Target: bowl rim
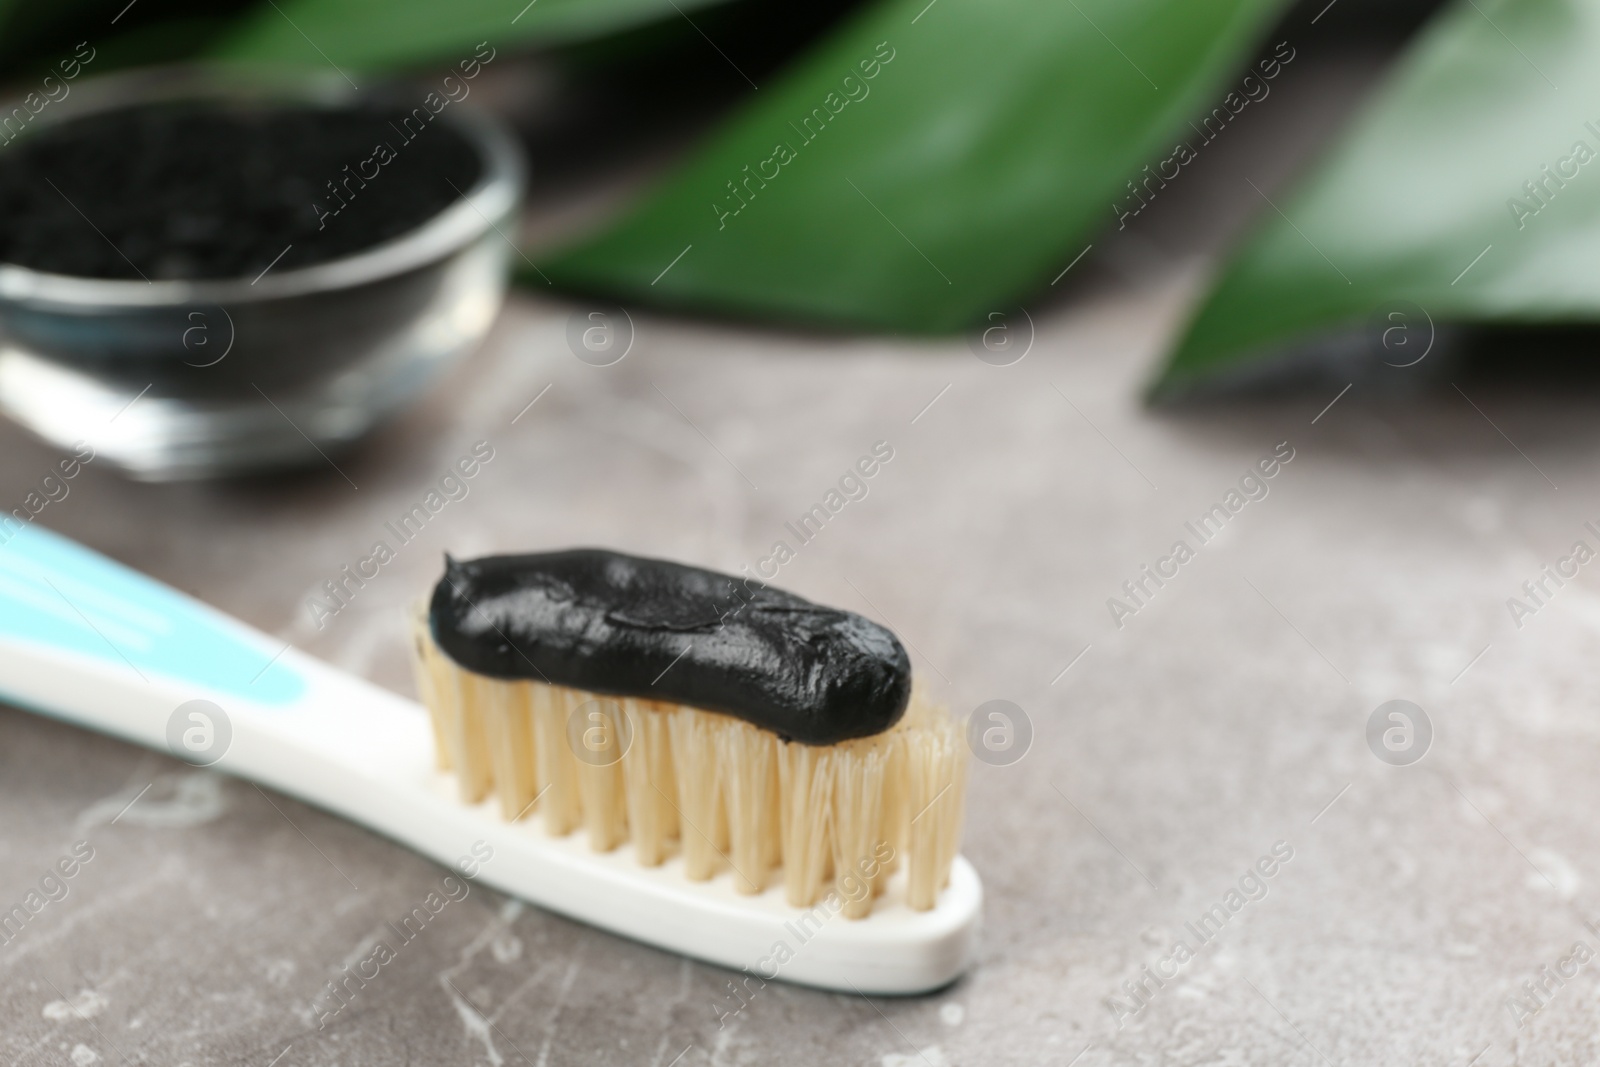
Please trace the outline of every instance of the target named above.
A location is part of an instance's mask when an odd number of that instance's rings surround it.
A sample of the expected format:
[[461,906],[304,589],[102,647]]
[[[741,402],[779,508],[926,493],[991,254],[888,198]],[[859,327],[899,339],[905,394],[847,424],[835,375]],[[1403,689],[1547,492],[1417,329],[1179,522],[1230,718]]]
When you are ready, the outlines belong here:
[[[511,243],[502,227],[519,205],[527,178],[521,150],[499,122],[477,108],[453,102],[435,115],[464,137],[478,154],[482,167],[478,180],[449,206],[406,233],[346,256],[277,272],[268,269],[255,278],[133,280],[94,278],[48,272],[0,261],[0,301],[83,310],[195,305],[240,305],[352,288],[415,270],[462,250],[492,230]],[[397,100],[393,88],[358,90],[334,75],[235,65],[182,64],[119,72],[85,80],[70,96],[40,112],[29,126],[29,132],[89,115],[155,103],[185,100],[255,103],[297,103],[331,109],[364,102]]]

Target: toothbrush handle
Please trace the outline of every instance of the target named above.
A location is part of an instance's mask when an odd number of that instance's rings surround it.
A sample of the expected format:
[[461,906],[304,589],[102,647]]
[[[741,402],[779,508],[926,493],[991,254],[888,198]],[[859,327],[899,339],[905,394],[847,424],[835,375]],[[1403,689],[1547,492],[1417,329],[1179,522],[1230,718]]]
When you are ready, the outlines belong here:
[[40,527],[0,532],[0,697],[36,711],[170,752],[186,760],[262,780],[333,808],[342,788],[328,796],[329,784],[309,770],[314,764],[340,776],[369,780],[432,765],[430,728],[420,707],[362,680],[345,675],[181,593]]

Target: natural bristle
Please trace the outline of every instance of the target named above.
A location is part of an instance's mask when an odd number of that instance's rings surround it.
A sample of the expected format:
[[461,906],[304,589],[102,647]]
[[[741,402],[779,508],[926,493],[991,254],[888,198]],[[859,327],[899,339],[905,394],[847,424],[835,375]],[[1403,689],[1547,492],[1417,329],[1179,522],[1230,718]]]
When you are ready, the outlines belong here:
[[438,768],[455,775],[463,802],[477,803],[494,794],[506,819],[527,819],[542,812],[546,831],[559,837],[584,826],[591,846],[605,852],[631,840],[639,863],[654,867],[681,853],[687,878],[704,881],[728,871],[737,892],[754,894],[780,882],[789,904],[808,908],[835,890],[846,918],[865,918],[893,871],[906,870],[906,902],[917,911],[933,908],[959,848],[966,777],[966,746],[950,713],[916,692],[901,722],[883,734],[822,747],[787,742],[740,719],[691,707],[633,698],[612,698],[532,681],[495,679],[462,669],[438,648],[420,611],[415,617],[412,647],[418,690],[432,717]]

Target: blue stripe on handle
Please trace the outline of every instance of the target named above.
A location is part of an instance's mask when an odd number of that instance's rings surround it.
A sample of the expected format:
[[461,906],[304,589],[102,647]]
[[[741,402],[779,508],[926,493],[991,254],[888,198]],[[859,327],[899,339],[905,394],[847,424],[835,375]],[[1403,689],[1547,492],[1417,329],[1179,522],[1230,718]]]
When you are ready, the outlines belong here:
[[305,681],[293,669],[272,660],[273,653],[220,625],[213,612],[165,585],[41,527],[31,525],[15,531],[0,549],[0,638],[11,637],[122,665],[130,662],[146,675],[159,674],[260,703],[284,705],[304,693]]

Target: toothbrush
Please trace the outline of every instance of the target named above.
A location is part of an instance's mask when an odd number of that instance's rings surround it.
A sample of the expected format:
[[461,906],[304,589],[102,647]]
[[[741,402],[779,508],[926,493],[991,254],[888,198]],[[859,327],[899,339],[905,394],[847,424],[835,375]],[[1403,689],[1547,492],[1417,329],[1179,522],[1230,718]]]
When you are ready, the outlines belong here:
[[956,856],[931,908],[916,911],[905,902],[904,871],[891,878],[866,919],[847,919],[827,898],[805,908],[787,904],[781,885],[739,893],[728,876],[691,882],[678,855],[657,866],[641,866],[627,850],[593,851],[580,834],[553,837],[535,823],[506,820],[495,797],[464,803],[456,780],[436,767],[434,727],[422,706],[320,662],[142,574],[39,526],[0,531],[0,696],[28,710],[117,736],[281,791],[370,828],[442,864],[493,850],[476,878],[506,893],[625,937],[760,977],[848,992],[906,995],[936,989],[957,978],[972,961],[983,896],[979,877],[964,857]]

